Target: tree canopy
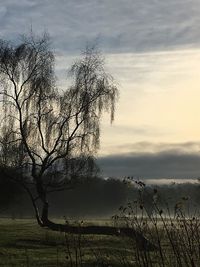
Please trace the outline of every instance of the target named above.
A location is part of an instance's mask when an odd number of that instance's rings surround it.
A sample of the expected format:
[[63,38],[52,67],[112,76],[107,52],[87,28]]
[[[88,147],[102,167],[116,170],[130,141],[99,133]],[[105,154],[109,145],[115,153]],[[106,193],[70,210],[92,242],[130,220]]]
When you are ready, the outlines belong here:
[[[50,45],[50,41],[47,33],[37,38],[32,34],[22,38],[21,43],[16,45],[6,41],[0,40],[0,64],[1,102],[0,155],[0,160],[3,167],[17,170],[21,175],[12,178],[17,180],[28,193],[34,206],[38,222],[44,224],[44,213],[48,211],[48,193],[55,190],[59,190],[68,185],[71,178],[87,171],[92,171],[94,166],[93,155],[99,149],[100,127],[100,118],[103,111],[110,112],[111,123],[114,118],[115,105],[118,94],[118,90],[111,75],[106,72],[102,56],[92,47],[87,47],[78,60],[73,63],[70,69],[68,77],[72,84],[64,90],[57,87],[55,72],[55,55]],[[37,202],[42,202],[42,218],[40,217]]]

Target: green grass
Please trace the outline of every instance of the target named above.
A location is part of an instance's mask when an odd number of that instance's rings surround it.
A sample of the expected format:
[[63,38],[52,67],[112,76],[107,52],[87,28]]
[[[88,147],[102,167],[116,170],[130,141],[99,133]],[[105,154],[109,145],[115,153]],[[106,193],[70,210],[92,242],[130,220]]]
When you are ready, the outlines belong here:
[[[48,244],[47,234],[47,230],[41,229],[34,221],[30,220],[0,220],[0,266],[27,266],[30,262],[31,266],[55,266],[57,253],[57,245]],[[63,251],[62,253],[63,257],[64,257]]]
[[[152,218],[138,216],[129,218],[125,217],[125,221],[130,220],[130,226],[139,231],[153,243],[158,248],[153,250],[146,249],[141,250],[140,242],[136,242],[134,236],[133,238],[111,236],[95,235],[77,235],[60,233],[39,227],[35,220],[27,219],[22,220],[0,219],[0,266],[33,267],[62,267],[66,266],[75,267],[157,267],[199,267],[200,255],[200,222],[199,217],[188,218],[181,214],[175,218],[163,217],[156,214]],[[97,225],[107,225],[112,224],[111,220],[92,220],[83,223],[86,225],[90,224]]]
[[[22,220],[0,219],[0,266],[27,266],[31,267],[48,266],[70,266],[71,264],[69,254],[70,252],[72,256],[73,265],[80,264],[81,261],[82,265],[89,266],[95,266],[91,263],[97,262],[97,259],[102,261],[106,258],[107,262],[112,261],[110,254],[120,255],[124,253],[124,241],[119,239],[118,237],[104,236],[87,236],[81,237],[80,245],[78,236],[66,235],[66,236],[62,233],[55,232],[39,227],[35,221],[30,219]],[[103,221],[98,223],[103,224]],[[80,260],[80,253],[82,255]],[[108,222],[104,222],[106,225]]]

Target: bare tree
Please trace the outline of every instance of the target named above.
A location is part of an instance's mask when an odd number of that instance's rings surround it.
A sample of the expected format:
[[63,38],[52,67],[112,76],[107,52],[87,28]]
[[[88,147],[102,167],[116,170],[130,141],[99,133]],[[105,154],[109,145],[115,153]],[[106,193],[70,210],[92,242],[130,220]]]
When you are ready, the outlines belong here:
[[[72,169],[79,173],[91,162],[92,156],[99,147],[99,120],[103,110],[110,111],[112,121],[114,117],[114,109],[117,93],[117,89],[113,83],[112,77],[105,72],[102,57],[92,48],[87,48],[80,59],[73,64],[70,70],[72,84],[66,91],[57,90],[54,69],[54,55],[50,48],[48,36],[46,34],[39,38],[31,36],[23,38],[22,43],[16,46],[4,41],[0,42],[0,63],[2,115],[1,132],[1,163],[5,166],[14,168],[21,172],[20,182],[29,194],[31,198],[39,225],[44,225],[48,223],[47,215],[49,206],[47,196],[49,191],[60,190],[69,184]],[[42,215],[40,216],[37,207],[38,200],[42,203]]]
[[[0,48],[1,108],[2,113],[1,132],[1,164],[7,169],[15,169],[18,173],[17,178],[10,175],[12,179],[17,180],[27,192],[32,202],[38,224],[43,227],[48,227],[54,230],[60,230],[74,232],[81,231],[75,226],[56,224],[49,219],[48,213],[49,209],[48,194],[53,191],[63,190],[71,185],[72,178],[86,169],[92,170],[92,157],[99,147],[100,125],[100,118],[103,111],[110,112],[111,122],[114,118],[115,104],[118,91],[111,76],[105,72],[103,59],[95,49],[87,48],[80,58],[72,66],[69,73],[72,85],[63,92],[56,87],[56,81],[54,69],[54,54],[50,48],[49,39],[47,35],[38,38],[31,36],[23,38],[22,42],[16,46],[8,42],[0,41]],[[120,232],[114,227],[95,227],[82,227],[82,233],[117,234]],[[130,234],[130,229],[123,228],[119,230],[126,234]]]

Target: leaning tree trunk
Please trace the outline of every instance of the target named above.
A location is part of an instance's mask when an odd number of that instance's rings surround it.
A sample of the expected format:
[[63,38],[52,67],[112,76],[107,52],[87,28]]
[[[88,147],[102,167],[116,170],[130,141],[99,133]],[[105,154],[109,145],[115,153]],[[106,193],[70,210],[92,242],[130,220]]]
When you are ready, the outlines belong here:
[[70,233],[74,234],[89,235],[102,235],[121,236],[125,236],[129,238],[135,239],[136,242],[138,247],[142,250],[154,250],[158,248],[153,244],[153,243],[143,236],[143,234],[139,232],[132,228],[126,227],[103,226],[75,226],[68,224],[61,224],[53,222],[48,218],[48,214],[49,206],[47,202],[46,202],[43,207],[41,219],[41,223],[39,223],[40,226],[45,227],[46,227],[51,230],[56,231]]

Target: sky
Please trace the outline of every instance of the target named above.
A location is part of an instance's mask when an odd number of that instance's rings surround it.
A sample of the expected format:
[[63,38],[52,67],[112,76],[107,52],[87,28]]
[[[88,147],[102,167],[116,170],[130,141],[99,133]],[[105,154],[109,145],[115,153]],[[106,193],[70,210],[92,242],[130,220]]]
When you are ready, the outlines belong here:
[[87,43],[98,43],[100,49],[105,57],[107,69],[115,79],[120,91],[120,98],[116,107],[115,121],[111,126],[107,114],[101,119],[101,146],[97,156],[103,176],[135,176],[143,178],[195,178],[200,176],[200,109],[199,105],[200,93],[200,0],[94,0],[0,0],[0,38],[14,41],[19,39],[19,34],[28,33],[31,28],[38,34],[48,31],[51,37],[56,56],[56,72],[58,76],[60,86],[67,84],[66,77],[67,70],[74,59],[80,55]]

